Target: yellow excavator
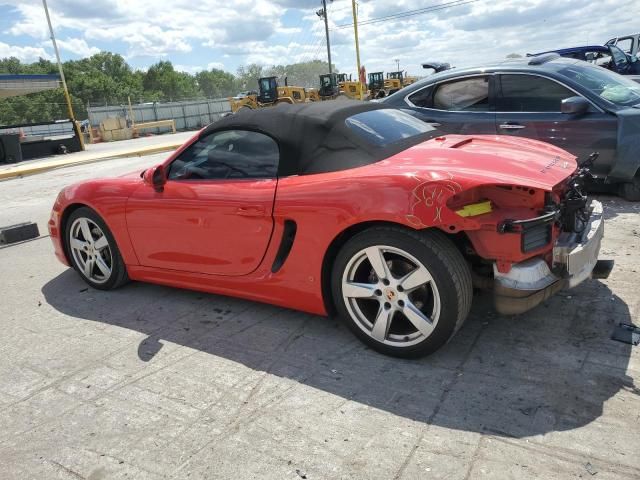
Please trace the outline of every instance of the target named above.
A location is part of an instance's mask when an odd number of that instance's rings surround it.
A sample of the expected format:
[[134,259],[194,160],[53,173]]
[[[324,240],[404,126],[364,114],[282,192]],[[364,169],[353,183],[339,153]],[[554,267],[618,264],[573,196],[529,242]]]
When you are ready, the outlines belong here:
[[307,93],[303,87],[289,86],[285,76],[285,87],[278,86],[277,77],[273,76],[270,77],[263,77],[258,80],[258,93],[252,92],[229,98],[231,109],[234,113],[243,108],[254,109],[261,108],[283,103],[288,103],[290,104],[308,102]]

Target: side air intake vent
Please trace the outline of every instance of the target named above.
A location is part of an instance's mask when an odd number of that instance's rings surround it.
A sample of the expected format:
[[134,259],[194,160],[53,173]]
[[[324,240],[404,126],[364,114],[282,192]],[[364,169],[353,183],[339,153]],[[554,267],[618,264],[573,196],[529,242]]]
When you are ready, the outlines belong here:
[[295,222],[291,220],[285,220],[282,238],[277,254],[271,269],[272,273],[279,271],[285,262],[291,250],[296,236],[297,226]]

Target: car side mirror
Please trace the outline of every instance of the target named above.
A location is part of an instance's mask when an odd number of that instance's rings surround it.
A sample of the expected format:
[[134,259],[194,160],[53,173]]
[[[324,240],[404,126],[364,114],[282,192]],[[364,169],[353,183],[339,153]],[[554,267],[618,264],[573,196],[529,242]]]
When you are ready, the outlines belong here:
[[576,115],[583,114],[587,112],[590,107],[590,102],[583,97],[579,96],[574,96],[562,100],[561,105],[561,111],[563,114]]
[[151,186],[158,192],[162,192],[164,188],[164,184],[166,183],[166,179],[165,170],[163,165],[159,165],[152,167],[145,170],[143,177],[145,183]]

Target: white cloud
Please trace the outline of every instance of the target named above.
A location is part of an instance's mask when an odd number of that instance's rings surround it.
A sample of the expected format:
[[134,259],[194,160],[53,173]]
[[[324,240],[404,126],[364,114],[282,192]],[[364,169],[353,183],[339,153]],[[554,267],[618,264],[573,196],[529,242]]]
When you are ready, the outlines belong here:
[[[148,57],[169,59],[191,72],[203,65],[234,71],[238,65],[253,62],[268,66],[326,57],[323,21],[314,13],[319,7],[319,0],[236,0],[224,3],[219,0],[154,0],[106,0],[93,4],[80,0],[49,0],[51,16],[62,48],[79,56],[97,52],[97,46],[123,54],[129,58]],[[611,37],[636,31],[635,16],[629,12],[637,11],[637,0],[583,0],[578,10],[575,0],[486,0],[386,22],[367,25],[365,21],[400,12],[433,6],[435,0],[399,0],[389,1],[359,0],[361,58],[368,71],[395,69],[395,59],[400,59],[400,67],[421,75],[420,63],[427,60],[439,60],[462,66],[500,59],[513,52],[522,54],[566,46],[604,42]],[[343,0],[328,5],[333,59],[341,71],[356,72],[353,27],[337,28],[352,22],[350,2]],[[34,38],[33,45],[43,45],[48,36],[45,18],[40,1],[0,0],[0,10],[11,8],[18,17],[4,35]],[[42,47],[10,47],[26,59],[46,53]],[[301,14],[303,19],[292,23]]]
[[191,52],[192,46],[180,30],[165,30],[159,26],[144,22],[137,22],[129,24],[102,28],[98,27],[87,32],[87,38],[98,41],[122,41],[129,45],[127,52],[123,52],[127,58],[146,56],[165,57],[172,53],[182,53]]
[[220,62],[211,62],[207,64],[207,70],[217,69],[219,70],[223,70],[226,68],[225,67],[224,63]]
[[187,65],[175,64],[174,67],[175,70],[181,72],[185,72],[191,74],[195,74],[205,69],[201,66],[191,66]]
[[74,54],[80,57],[87,57],[91,56],[100,52],[100,49],[95,47],[90,47],[84,39],[78,38],[68,38],[66,39],[57,39],[57,44],[60,50],[65,50]]
[[52,56],[41,47],[31,47],[27,46],[25,47],[10,45],[6,43],[0,42],[0,58],[11,57],[17,57],[21,62],[28,63],[34,62],[41,58],[48,59],[52,59]]

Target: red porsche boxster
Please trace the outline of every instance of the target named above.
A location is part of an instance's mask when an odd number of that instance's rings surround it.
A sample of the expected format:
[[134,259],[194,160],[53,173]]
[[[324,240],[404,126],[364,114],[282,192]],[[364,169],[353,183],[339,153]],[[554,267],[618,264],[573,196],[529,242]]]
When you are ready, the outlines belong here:
[[99,289],[113,289],[132,279],[241,297],[324,315],[338,313],[361,340],[382,353],[413,358],[435,351],[459,329],[470,311],[473,286],[493,289],[497,311],[508,314],[525,312],[561,289],[572,287],[590,277],[597,260],[604,228],[601,203],[587,200],[580,187],[588,172],[568,152],[537,141],[501,136],[440,136],[433,127],[401,111],[372,103],[333,101],[244,111],[220,120],[199,132],[163,163],[135,175],[82,182],[60,191],[48,226],[58,259],[76,269],[88,284]]

